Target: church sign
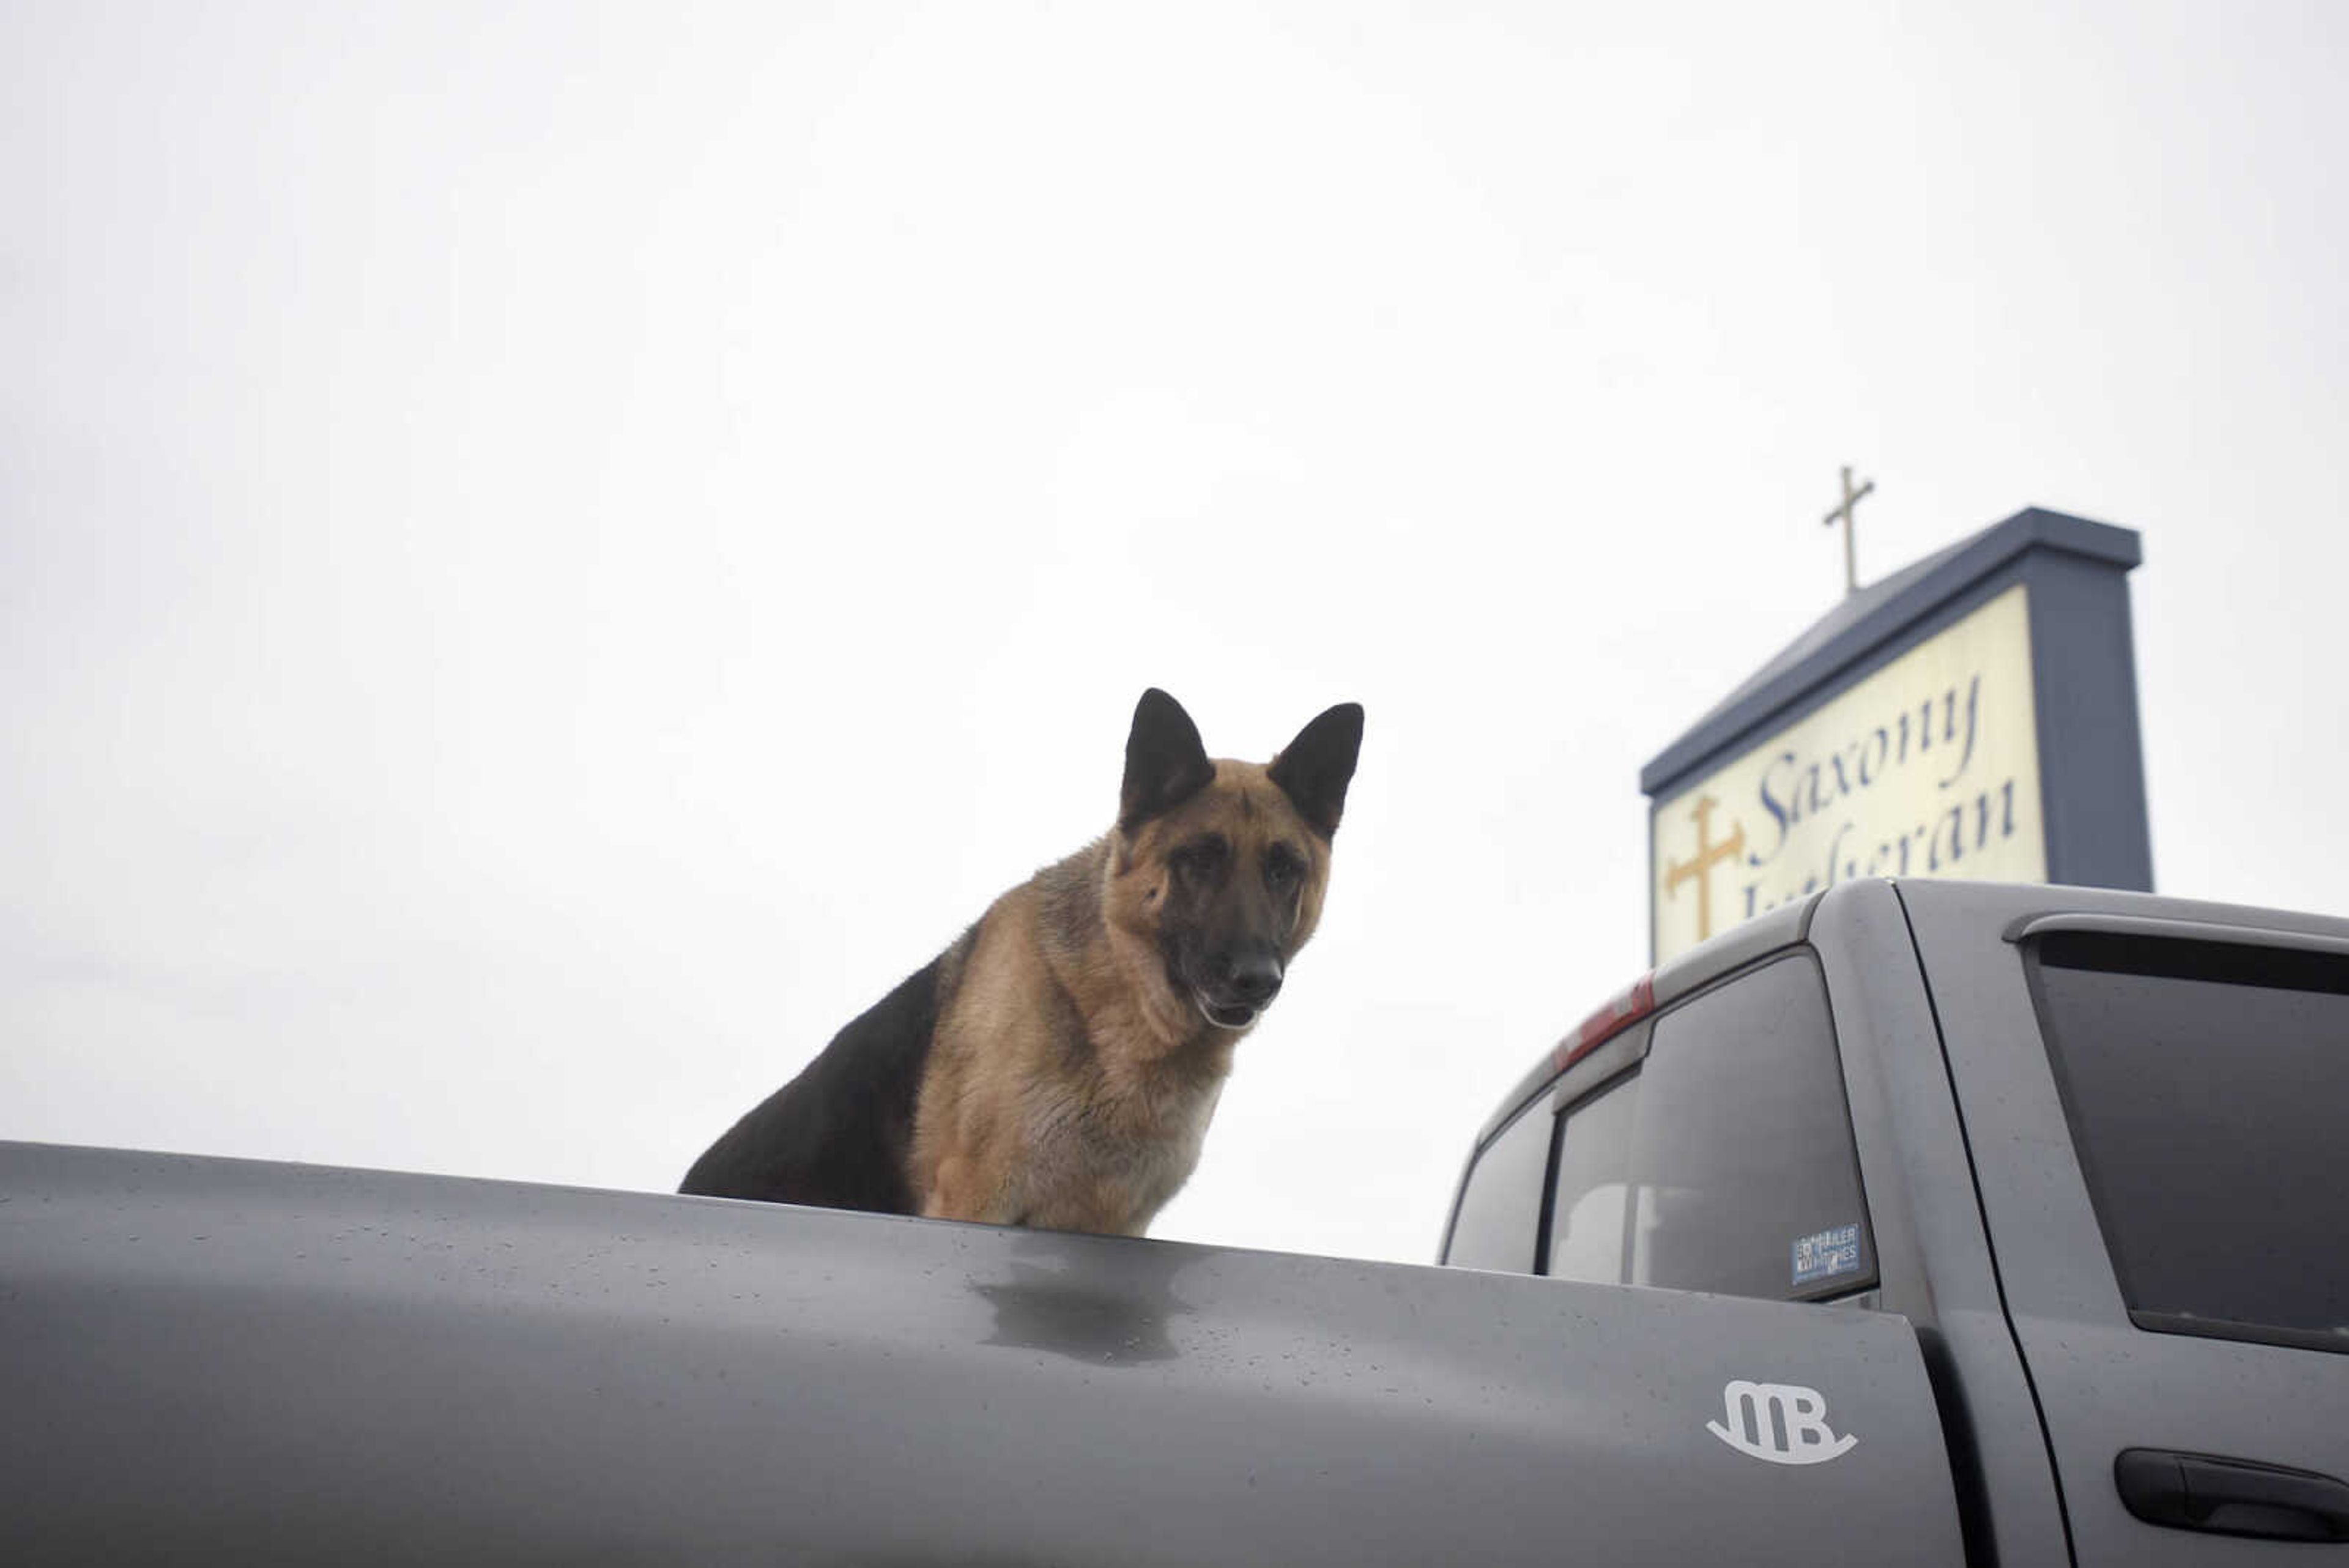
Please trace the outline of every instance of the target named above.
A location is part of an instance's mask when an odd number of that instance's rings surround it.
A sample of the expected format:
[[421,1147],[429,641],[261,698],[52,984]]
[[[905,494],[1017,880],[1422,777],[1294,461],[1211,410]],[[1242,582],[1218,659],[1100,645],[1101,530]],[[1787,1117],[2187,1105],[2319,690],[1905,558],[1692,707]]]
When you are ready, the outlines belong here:
[[2030,511],[1854,596],[1649,768],[1652,950],[1659,963],[1749,918],[1855,877],[1952,877],[2151,888],[2124,574],[2138,558],[2135,534],[2049,513]]

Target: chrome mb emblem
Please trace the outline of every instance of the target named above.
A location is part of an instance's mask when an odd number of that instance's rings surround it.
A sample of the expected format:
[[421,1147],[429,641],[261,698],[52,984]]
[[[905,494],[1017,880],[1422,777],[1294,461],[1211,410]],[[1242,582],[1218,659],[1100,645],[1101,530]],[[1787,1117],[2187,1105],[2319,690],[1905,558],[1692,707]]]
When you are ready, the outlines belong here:
[[1724,1419],[1707,1422],[1708,1430],[1731,1447],[1746,1455],[1773,1463],[1791,1465],[1816,1464],[1839,1457],[1857,1444],[1855,1436],[1837,1437],[1826,1425],[1824,1398],[1817,1391],[1805,1386],[1733,1380],[1724,1386]]

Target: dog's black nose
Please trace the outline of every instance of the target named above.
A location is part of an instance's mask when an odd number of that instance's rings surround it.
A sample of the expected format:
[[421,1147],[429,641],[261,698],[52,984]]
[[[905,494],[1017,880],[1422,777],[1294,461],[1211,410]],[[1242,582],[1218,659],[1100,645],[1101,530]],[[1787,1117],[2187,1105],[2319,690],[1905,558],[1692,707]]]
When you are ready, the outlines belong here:
[[1282,969],[1278,957],[1268,951],[1237,956],[1229,965],[1229,983],[1234,998],[1250,1006],[1262,1007],[1277,994],[1282,981]]

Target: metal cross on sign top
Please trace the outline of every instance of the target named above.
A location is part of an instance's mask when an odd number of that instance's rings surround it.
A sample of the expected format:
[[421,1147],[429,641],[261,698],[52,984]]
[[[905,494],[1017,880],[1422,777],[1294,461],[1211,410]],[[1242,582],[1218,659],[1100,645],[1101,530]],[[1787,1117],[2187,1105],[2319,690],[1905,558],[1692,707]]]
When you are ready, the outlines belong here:
[[1857,502],[1873,492],[1873,480],[1866,481],[1855,491],[1852,482],[1852,469],[1847,465],[1840,469],[1843,498],[1839,506],[1826,514],[1822,522],[1830,527],[1839,520],[1843,523],[1847,576],[1847,597],[1857,593],[1856,552],[1854,541],[1855,509]]

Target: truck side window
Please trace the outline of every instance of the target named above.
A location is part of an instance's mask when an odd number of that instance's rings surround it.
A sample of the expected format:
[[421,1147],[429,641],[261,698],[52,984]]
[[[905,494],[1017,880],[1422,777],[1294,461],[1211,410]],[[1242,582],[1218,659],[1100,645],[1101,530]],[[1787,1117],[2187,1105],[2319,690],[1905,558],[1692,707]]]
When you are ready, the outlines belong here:
[[1643,1066],[1568,1107],[1561,1121],[1545,1272],[1562,1277],[1795,1300],[1844,1295],[1875,1283],[1875,1264],[1824,985],[1813,960],[1796,954],[1767,964],[1660,1014]]
[[2349,1181],[2344,1179],[2342,1116],[2349,1102],[2349,961],[2327,954],[2079,931],[2048,936],[2034,945],[2032,978],[2065,1113],[2122,1294],[2139,1328],[2349,1352]]
[[1528,1273],[1534,1272],[1553,1118],[1547,1094],[1537,1097],[1483,1147],[1465,1179],[1442,1261],[1454,1266]]
[[1626,1282],[1782,1299],[1816,1299],[1849,1293],[1875,1282],[1875,1265],[1850,1124],[1823,981],[1813,958],[1798,954],[1771,962],[1660,1015],[1644,1070],[1629,1162],[1635,1202]]

